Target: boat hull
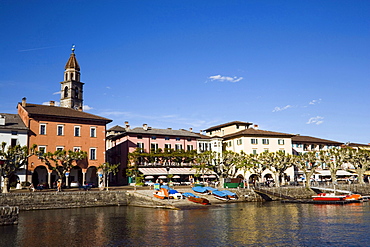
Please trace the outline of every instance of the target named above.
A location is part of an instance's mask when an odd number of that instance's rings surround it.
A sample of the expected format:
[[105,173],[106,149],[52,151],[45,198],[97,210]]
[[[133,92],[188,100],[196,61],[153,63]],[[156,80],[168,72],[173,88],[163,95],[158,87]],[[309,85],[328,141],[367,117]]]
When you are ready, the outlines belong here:
[[210,204],[208,199],[197,197],[187,196],[189,197],[187,197],[189,201],[196,203],[198,203],[204,205],[208,205]]

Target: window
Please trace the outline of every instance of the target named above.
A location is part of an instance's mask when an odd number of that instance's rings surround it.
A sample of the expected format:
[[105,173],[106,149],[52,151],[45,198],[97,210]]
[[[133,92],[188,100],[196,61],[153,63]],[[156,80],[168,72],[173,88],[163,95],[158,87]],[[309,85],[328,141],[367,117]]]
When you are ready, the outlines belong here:
[[175,150],[177,151],[182,150],[182,144],[175,144]]
[[176,141],[180,141],[180,137],[176,137]]
[[264,152],[267,153],[269,152],[269,149],[264,149]]
[[253,149],[252,152],[254,155],[257,154],[257,150],[255,149]]
[[171,148],[171,144],[165,144],[164,146],[165,150],[169,150],[167,151],[169,152]]
[[81,147],[74,147],[73,150],[74,152],[78,152],[81,151]]
[[17,144],[18,140],[16,139],[11,139],[11,147],[15,147]]
[[74,129],[74,136],[79,137],[80,135],[80,126],[75,126]]
[[258,144],[258,139],[251,139],[251,144]]
[[262,139],[262,144],[267,145],[269,144],[269,139]]
[[56,149],[56,151],[63,151],[64,147],[62,146],[57,146]]
[[96,160],[96,148],[90,148],[90,160]]
[[137,144],[137,148],[139,148],[141,153],[144,152],[144,143],[138,142]]
[[279,151],[285,153],[285,150],[284,149],[280,149]]
[[193,140],[191,138],[187,138],[188,143],[189,142]]
[[18,135],[18,131],[11,131],[11,135]]
[[39,153],[39,155],[44,155],[42,154],[46,153],[46,146],[40,146],[38,147]]
[[40,124],[40,135],[46,135],[46,124]]
[[187,145],[187,151],[192,151],[193,149],[193,145]]
[[90,137],[96,137],[96,127],[90,127]]
[[57,125],[57,135],[59,136],[63,136],[64,134],[64,126],[62,125]]
[[170,137],[166,136],[165,135],[165,140],[170,140]]
[[155,151],[154,152],[158,149],[158,143],[151,143],[151,151]]
[[238,139],[237,141],[237,145],[241,145],[242,143],[242,139]]
[[284,139],[278,139],[278,144],[280,145],[284,145]]
[[142,139],[142,135],[138,135],[137,138],[138,139]]
[[156,140],[156,136],[152,136],[151,138],[152,140]]

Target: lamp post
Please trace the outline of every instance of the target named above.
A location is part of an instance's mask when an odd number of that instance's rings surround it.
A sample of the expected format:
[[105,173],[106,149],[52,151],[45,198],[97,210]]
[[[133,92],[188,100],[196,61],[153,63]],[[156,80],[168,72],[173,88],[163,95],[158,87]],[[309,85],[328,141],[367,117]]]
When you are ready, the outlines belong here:
[[169,186],[169,175],[170,167],[168,166],[166,167],[167,175],[167,182]]

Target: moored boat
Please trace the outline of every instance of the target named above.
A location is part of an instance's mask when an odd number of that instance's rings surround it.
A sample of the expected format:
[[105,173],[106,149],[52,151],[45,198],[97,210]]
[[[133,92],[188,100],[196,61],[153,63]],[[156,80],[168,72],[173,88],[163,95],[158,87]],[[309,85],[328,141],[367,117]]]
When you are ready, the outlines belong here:
[[208,193],[207,189],[205,188],[207,187],[193,187],[192,189],[194,192],[204,194]]
[[230,199],[228,195],[222,191],[216,190],[214,191],[213,192],[213,196],[217,199],[227,201]]
[[217,189],[212,187],[204,187],[206,190],[208,194],[212,194],[214,190],[215,192]]
[[346,199],[346,195],[336,195],[333,193],[320,193],[316,196],[312,196],[313,200],[316,201],[344,201]]
[[191,193],[187,192],[182,194],[184,195],[182,196],[185,196],[188,200],[192,202],[197,203],[204,205],[208,205],[210,204],[208,199],[204,198],[202,198]]
[[169,192],[169,198],[172,199],[183,199],[183,195],[176,190],[172,189],[170,189]]
[[169,194],[167,189],[163,188],[161,188],[161,189],[154,192],[153,191],[153,196],[155,197],[163,200],[164,199],[169,198]]
[[223,190],[222,193],[223,191],[226,195],[227,193],[228,198],[232,200],[237,200],[238,198],[237,194],[227,190]]

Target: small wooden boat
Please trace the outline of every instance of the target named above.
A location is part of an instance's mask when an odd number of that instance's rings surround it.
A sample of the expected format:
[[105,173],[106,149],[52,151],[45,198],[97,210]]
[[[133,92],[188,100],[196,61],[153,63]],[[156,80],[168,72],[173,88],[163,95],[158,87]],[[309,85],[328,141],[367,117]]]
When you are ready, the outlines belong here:
[[185,196],[188,200],[192,202],[197,203],[204,205],[208,205],[210,204],[208,199],[204,198],[202,198],[191,193],[187,192],[182,194],[184,195],[182,196]]
[[154,192],[153,191],[153,196],[155,197],[163,200],[164,199],[169,198],[169,194],[167,189],[163,188],[161,188],[161,189]]
[[213,192],[213,196],[217,199],[227,201],[230,199],[228,195],[222,191],[216,190],[214,191]]
[[237,194],[227,190],[223,190],[222,192],[224,192],[228,196],[230,200],[237,200],[238,198]]

